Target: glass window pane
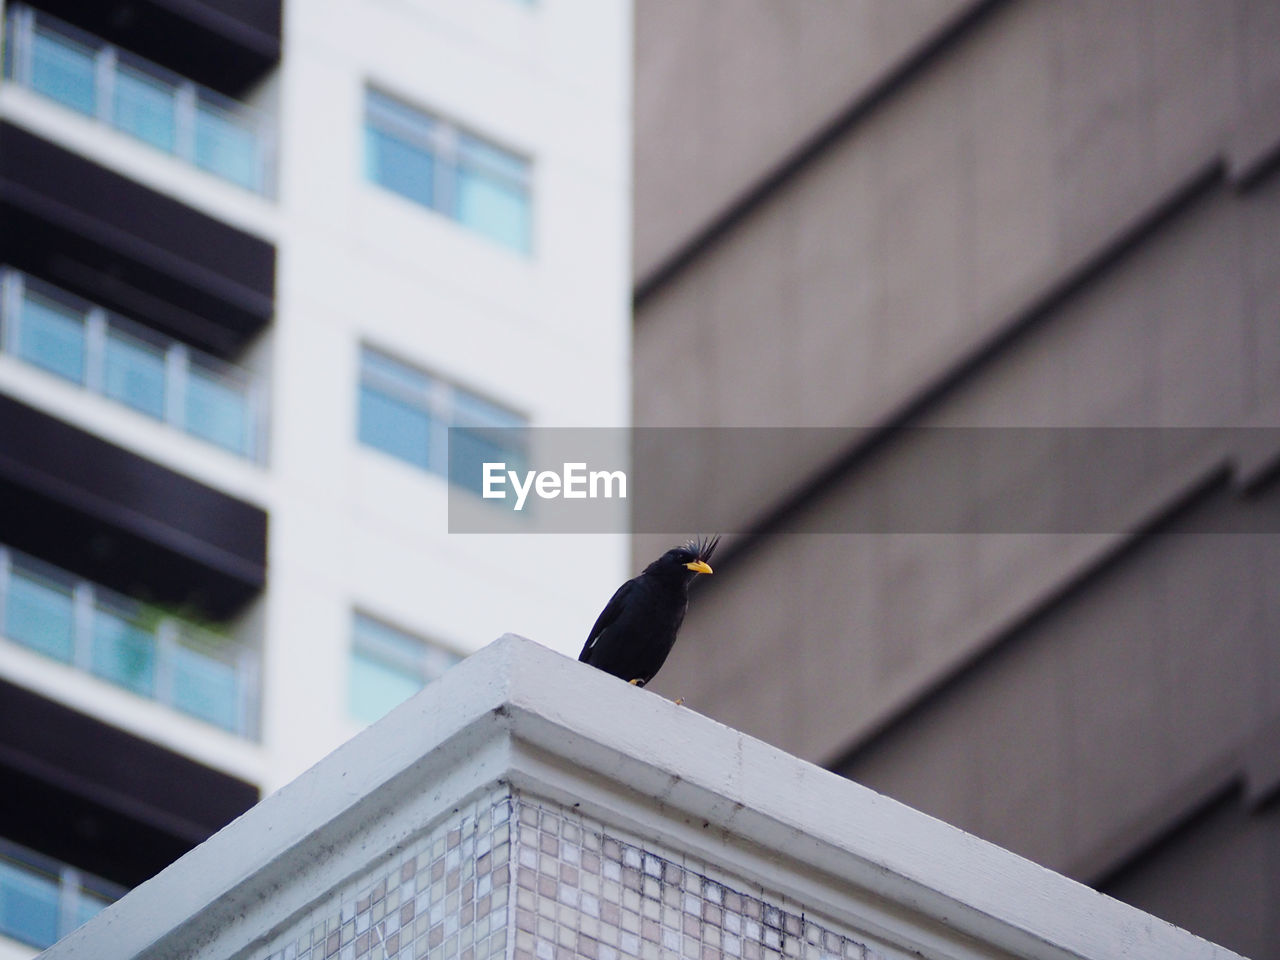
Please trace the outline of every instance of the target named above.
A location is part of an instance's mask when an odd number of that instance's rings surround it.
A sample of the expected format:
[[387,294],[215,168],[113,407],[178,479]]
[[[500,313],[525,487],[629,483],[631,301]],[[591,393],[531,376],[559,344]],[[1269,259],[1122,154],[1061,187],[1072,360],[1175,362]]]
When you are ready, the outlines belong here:
[[435,157],[428,149],[416,146],[390,134],[370,127],[366,129],[366,175],[370,180],[425,206],[431,207],[435,205],[434,177]]
[[389,663],[362,650],[353,650],[349,675],[349,704],[351,715],[357,720],[364,723],[375,722],[396,706],[420,690],[423,684],[417,673],[403,666]]
[[530,248],[530,206],[527,191],[489,173],[467,166],[460,166],[457,172],[457,184],[456,215],[459,222],[517,252],[528,253]]
[[80,312],[28,291],[22,301],[19,329],[18,355],[33,364],[77,383],[84,381],[85,339],[84,317]]
[[248,401],[242,388],[213,372],[191,365],[188,374],[185,413],[186,431],[243,456],[249,454]]
[[258,150],[258,140],[254,131],[241,122],[213,106],[203,102],[198,105],[195,121],[195,165],[250,190],[262,190]]
[[96,110],[94,53],[64,36],[37,27],[32,40],[31,85],[33,89],[85,114],[94,115]]
[[107,335],[104,360],[104,392],[109,396],[157,419],[163,419],[165,407],[165,363],[163,351],[159,348],[145,343],[112,328]]
[[186,646],[179,646],[175,649],[173,669],[173,704],[177,709],[233,732],[239,730],[238,709],[238,684],[236,671],[233,666]]
[[361,442],[425,469],[431,468],[429,453],[432,419],[427,412],[368,385],[361,387],[359,405],[359,438]]
[[422,639],[363,615],[354,617],[352,655],[349,678],[349,702],[351,715],[362,722],[373,723],[395,706],[414,694],[426,683],[436,679],[461,659],[454,653]]
[[122,64],[116,72],[113,122],[116,127],[166,152],[174,153],[176,138],[175,103],[176,90],[172,85]]
[[366,104],[367,126],[429,150],[434,144],[441,124],[431,115],[371,89],[367,94]]
[[355,646],[387,662],[398,664],[416,672],[420,660],[426,644],[417,637],[369,617],[357,614],[354,619],[353,637]]
[[44,654],[69,663],[73,655],[73,602],[70,588],[16,568],[11,571],[6,599],[4,631],[9,638]]
[[92,645],[92,669],[95,674],[143,696],[152,697],[154,692],[156,648],[154,636],[119,613],[99,608],[94,613]]
[[58,939],[59,899],[59,885],[56,878],[23,864],[0,858],[0,933],[39,948],[48,947]]

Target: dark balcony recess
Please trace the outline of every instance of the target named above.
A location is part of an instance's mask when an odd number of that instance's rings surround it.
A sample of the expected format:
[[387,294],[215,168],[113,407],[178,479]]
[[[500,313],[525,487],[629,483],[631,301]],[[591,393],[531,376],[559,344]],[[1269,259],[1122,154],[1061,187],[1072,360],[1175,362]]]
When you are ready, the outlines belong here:
[[135,598],[174,608],[189,608],[215,621],[232,616],[265,585],[267,517],[264,511],[172,471],[13,400],[0,397],[0,542]]
[[275,247],[9,124],[0,123],[0,259],[218,356],[230,359],[269,322],[273,312]]
[[256,787],[9,683],[0,681],[0,783],[0,836],[123,885],[133,886],[149,878],[253,805],[259,797]]
[[29,0],[29,5],[48,12],[69,23],[206,86],[240,99],[279,62],[281,49],[281,0],[93,0]]

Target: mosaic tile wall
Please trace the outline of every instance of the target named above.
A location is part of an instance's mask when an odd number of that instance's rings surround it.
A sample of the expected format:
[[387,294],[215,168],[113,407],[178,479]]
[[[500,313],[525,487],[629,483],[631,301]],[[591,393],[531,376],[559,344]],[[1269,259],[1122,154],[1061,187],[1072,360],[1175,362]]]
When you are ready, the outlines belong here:
[[609,829],[556,805],[517,795],[515,801],[514,960],[612,960],[635,957],[645,960],[770,960],[787,957],[808,960],[882,960],[882,955],[828,921],[818,922],[796,905],[745,882],[711,878],[714,871],[701,862],[653,845],[614,837]]
[[512,798],[505,788],[467,804],[347,887],[328,896],[264,948],[249,955],[264,960],[414,960],[427,957],[460,960],[486,960],[508,956]]
[[560,805],[500,789],[451,814],[421,837],[342,890],[330,895],[263,949],[248,955],[255,960],[444,960],[545,960],[641,958],[645,960],[884,960],[884,956],[832,922],[808,916],[801,906],[744,881],[732,880],[700,861],[617,832]]

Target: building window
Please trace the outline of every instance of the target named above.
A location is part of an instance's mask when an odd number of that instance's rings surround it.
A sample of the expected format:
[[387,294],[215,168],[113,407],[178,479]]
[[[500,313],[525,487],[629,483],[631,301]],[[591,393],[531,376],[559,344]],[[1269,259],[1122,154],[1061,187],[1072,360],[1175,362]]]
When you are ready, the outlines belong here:
[[94,118],[212,174],[257,193],[269,193],[270,150],[265,122],[251,109],[45,14],[19,4],[9,9],[5,69],[6,78],[86,116]]
[[257,380],[246,372],[13,269],[0,267],[0,349],[44,370],[103,395],[240,456],[256,460],[261,459],[260,396]]
[[91,918],[127,891],[122,888],[4,839],[0,839],[0,934],[37,948],[46,948]]
[[161,702],[181,712],[244,737],[255,736],[257,709],[257,659],[249,648],[177,616],[147,606],[7,547],[0,546],[0,637],[91,674],[142,697]]
[[366,175],[373,182],[444,215],[519,253],[529,254],[531,247],[531,186],[530,161],[436,116],[421,111],[371,89],[366,96]]
[[[514,465],[524,460],[523,450],[514,431],[528,426],[527,419],[491,401],[366,347],[362,349],[358,425],[360,441],[416,466],[446,477],[463,487],[480,493],[481,463],[504,461]],[[454,445],[451,457],[448,444]]]
[[349,676],[349,709],[352,717],[363,723],[373,723],[461,660],[460,656],[410,634],[405,633],[364,615],[355,614]]

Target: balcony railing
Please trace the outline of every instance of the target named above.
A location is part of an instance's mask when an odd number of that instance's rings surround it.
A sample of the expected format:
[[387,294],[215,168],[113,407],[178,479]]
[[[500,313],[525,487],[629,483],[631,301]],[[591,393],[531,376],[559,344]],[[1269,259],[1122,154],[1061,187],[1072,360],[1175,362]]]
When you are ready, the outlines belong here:
[[10,80],[50,98],[71,109],[98,120],[219,177],[262,195],[271,194],[272,149],[264,120],[250,108],[29,7],[14,4],[8,16],[5,75]]
[[121,887],[4,839],[0,837],[0,934],[40,949],[46,948],[88,920],[127,892]]
[[259,695],[257,657],[250,648],[201,628],[176,616],[168,615],[6,547],[0,546],[0,636],[144,697],[244,737],[256,738]]
[[12,268],[0,267],[0,350],[254,462],[262,460],[262,394],[257,380],[246,372],[89,303]]

